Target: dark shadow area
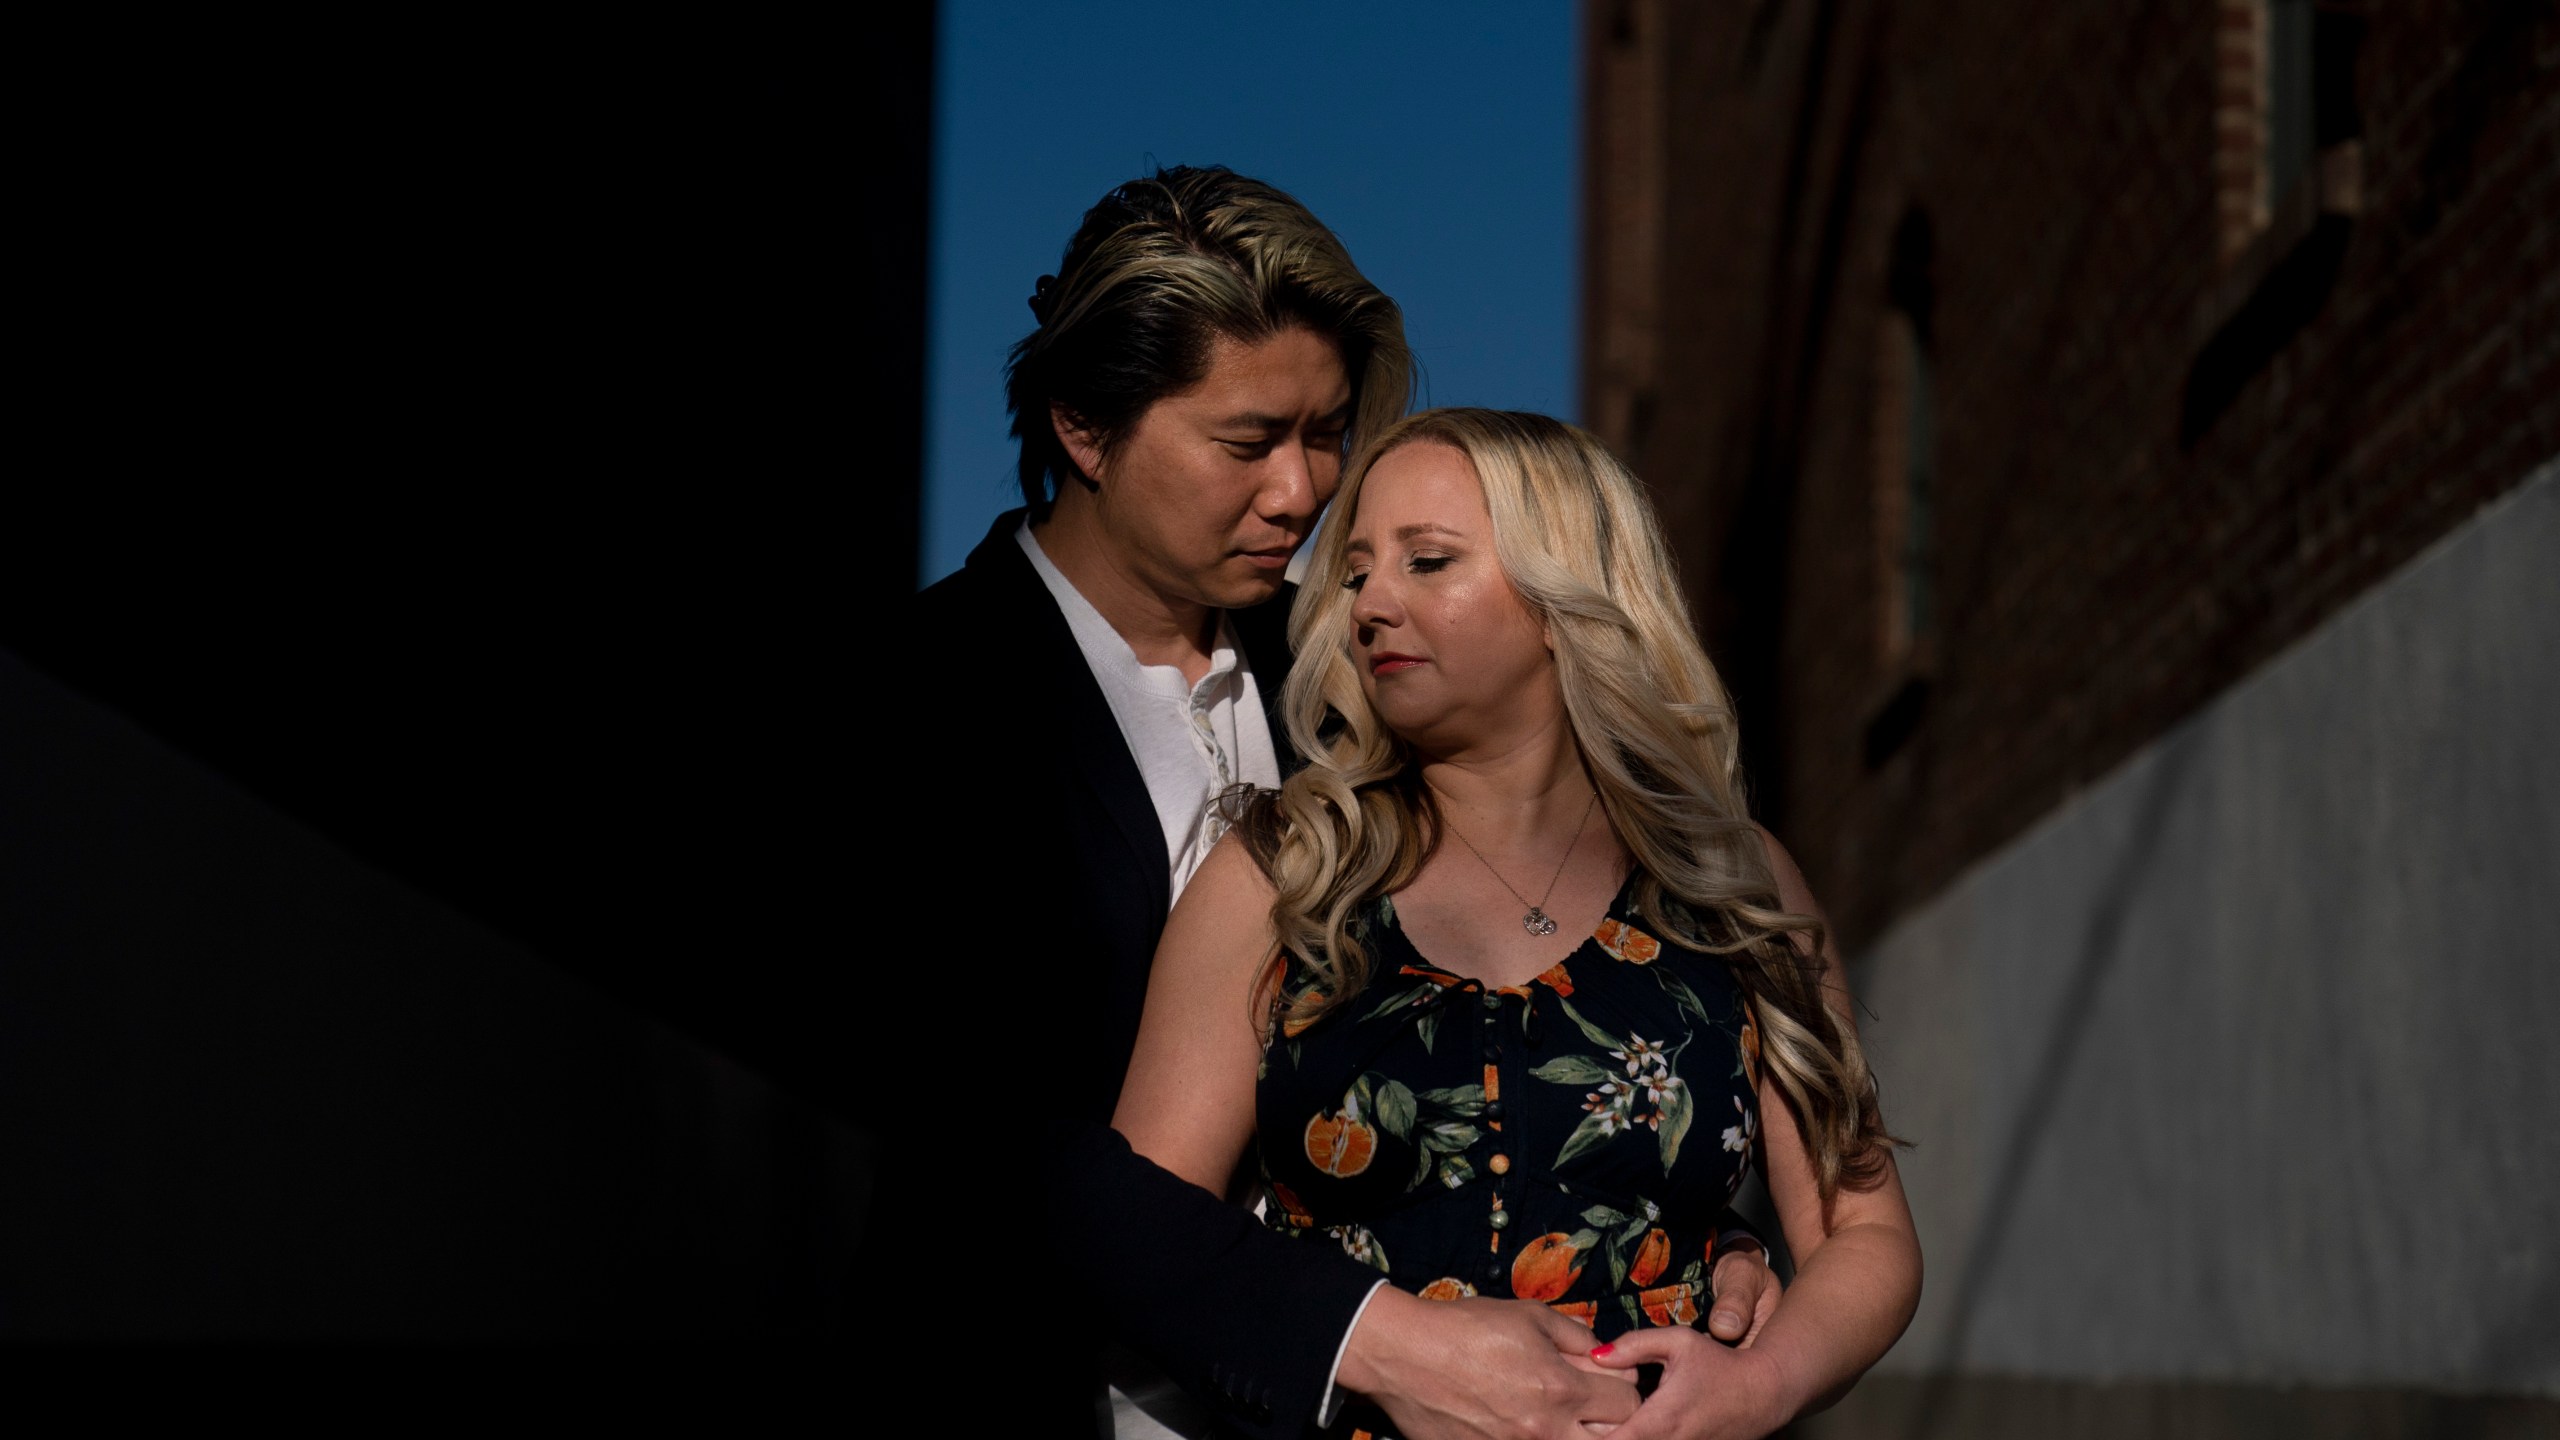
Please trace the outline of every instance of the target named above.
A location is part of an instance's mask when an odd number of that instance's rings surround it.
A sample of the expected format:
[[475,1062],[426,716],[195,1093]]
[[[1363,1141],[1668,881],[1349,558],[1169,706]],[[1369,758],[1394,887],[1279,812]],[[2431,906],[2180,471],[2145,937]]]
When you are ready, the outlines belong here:
[[1871,770],[1878,769],[1904,748],[1916,733],[1925,715],[1931,687],[1926,677],[1915,676],[1902,683],[1869,721],[1863,734],[1863,752],[1866,766]]
[[[1783,627],[1766,621],[1765,596],[1785,594],[1797,519],[1797,472],[1840,274],[1847,262],[1849,228],[1859,190],[1860,160],[1875,123],[1877,64],[1871,40],[1849,73],[1849,108],[1838,150],[1817,189],[1815,173],[1841,17],[1838,5],[1823,3],[1814,8],[1801,94],[1791,120],[1776,239],[1770,249],[1769,294],[1788,298],[1768,306],[1752,414],[1746,475],[1730,538],[1711,570],[1719,601],[1709,606],[1707,642],[1733,694],[1754,812],[1775,830],[1787,829],[1786,727],[1780,688]],[[1800,281],[1794,275],[1806,246],[1812,253],[1811,272]]]
[[0,519],[0,853],[12,1168],[9,1253],[0,1334],[68,1341],[475,1343],[831,1333],[866,1175],[857,1096],[808,1057],[859,1020],[847,877],[895,788],[861,781],[879,678],[866,670],[863,619],[913,589],[934,9],[925,5],[864,28],[862,74],[844,73],[839,27],[623,21],[333,33],[340,64],[307,66],[263,35],[164,37],[85,95],[45,160],[35,446]]
[[2181,447],[2192,448],[2213,426],[2253,378],[2317,315],[2337,281],[2353,228],[2350,216],[2322,213],[2306,234],[2270,269],[2244,303],[2207,340],[2191,366],[2182,392],[2179,433]]

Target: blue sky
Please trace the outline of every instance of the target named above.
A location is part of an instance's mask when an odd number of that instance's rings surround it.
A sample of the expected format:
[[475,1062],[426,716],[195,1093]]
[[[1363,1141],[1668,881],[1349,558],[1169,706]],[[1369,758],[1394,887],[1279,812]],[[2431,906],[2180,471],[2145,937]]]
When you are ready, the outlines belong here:
[[1259,4],[941,0],[938,52],[922,582],[954,570],[997,513],[1018,502],[1001,387],[1005,352],[1032,324],[1025,301],[1039,275],[1053,270],[1083,211],[1111,187],[1157,164],[1224,164],[1287,189],[1337,231],[1367,276],[1401,303],[1431,403],[1496,405],[1573,416],[1578,117],[1577,6],[1569,0]]

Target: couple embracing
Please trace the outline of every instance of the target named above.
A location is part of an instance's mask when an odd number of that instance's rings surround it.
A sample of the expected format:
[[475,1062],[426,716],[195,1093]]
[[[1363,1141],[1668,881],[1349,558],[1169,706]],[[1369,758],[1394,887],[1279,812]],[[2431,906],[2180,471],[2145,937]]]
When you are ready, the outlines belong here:
[[[878,680],[910,720],[893,765],[916,800],[871,818],[895,856],[862,911],[893,914],[886,944],[856,946],[866,1003],[857,1038],[891,1114],[853,1305],[901,1320],[916,1349],[900,1405],[975,1434],[1108,1434],[1099,1357],[1108,1342],[1162,1367],[1220,1428],[1255,1436],[1759,1436],[1840,1393],[1897,1337],[1917,1301],[1919,1255],[1825,925],[1794,864],[1743,807],[1731,704],[1694,636],[1659,529],[1637,481],[1587,434],[1543,416],[1458,408],[1407,415],[1410,362],[1397,309],[1289,196],[1224,170],[1182,167],[1129,182],[1095,206],[1036,293],[1008,375],[1025,508],[1003,516],[961,569],[896,615]],[[1785,1296],[1727,1202],[1749,1167],[1761,1168],[1797,1269]],[[1330,503],[1300,586],[1284,577]]]

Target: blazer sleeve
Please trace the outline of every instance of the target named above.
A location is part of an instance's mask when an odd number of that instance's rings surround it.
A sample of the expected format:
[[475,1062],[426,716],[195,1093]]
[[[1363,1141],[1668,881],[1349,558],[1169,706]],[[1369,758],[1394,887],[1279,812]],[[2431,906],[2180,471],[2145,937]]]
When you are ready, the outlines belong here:
[[1055,1248],[1055,1271],[1098,1300],[1114,1335],[1157,1362],[1191,1394],[1222,1406],[1229,1424],[1251,1436],[1288,1440],[1314,1423],[1344,1339],[1380,1274],[1329,1246],[1296,1241],[1267,1230],[1252,1216],[1140,1157],[1109,1127],[1074,1124],[1055,1132],[1061,1243]]
[[[1011,1390],[1084,1391],[1089,1417],[1095,1345],[1105,1334],[1146,1355],[1243,1434],[1286,1440],[1314,1422],[1346,1334],[1379,1275],[1330,1246],[1296,1241],[1135,1153],[1107,1123],[1133,1040],[1147,963],[1163,922],[1161,892],[1129,883],[1139,858],[1094,823],[1081,768],[1059,753],[1067,699],[1037,661],[1001,653],[1020,630],[973,606],[924,607],[903,628],[911,658],[887,666],[906,728],[894,750],[874,757],[882,806],[864,819],[887,833],[862,912],[869,921],[851,964],[862,995],[859,1022],[836,1043],[857,1060],[845,1091],[881,1134],[881,1178],[867,1217],[860,1283],[912,1314],[1027,1321],[991,1332],[1014,1355],[976,1354],[974,1362],[1039,1378]],[[972,1405],[1005,1404],[981,1388]]]

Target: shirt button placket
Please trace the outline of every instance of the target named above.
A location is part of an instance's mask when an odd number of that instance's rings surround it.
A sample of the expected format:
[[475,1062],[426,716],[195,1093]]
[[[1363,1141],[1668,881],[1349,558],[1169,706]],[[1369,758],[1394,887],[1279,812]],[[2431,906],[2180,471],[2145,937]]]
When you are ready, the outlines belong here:
[[[1482,1114],[1486,1124],[1484,1132],[1490,1145],[1503,1148],[1508,1143],[1502,1135],[1504,1110],[1501,1100],[1501,1029],[1503,997],[1489,989],[1482,994],[1483,1024],[1480,1031],[1483,1087],[1486,1103]],[[1486,1169],[1491,1174],[1488,1223],[1490,1234],[1486,1278],[1489,1286],[1501,1285],[1507,1274],[1502,1258],[1502,1239],[1512,1220],[1506,1206],[1510,1165],[1505,1149],[1498,1148],[1487,1158]]]

